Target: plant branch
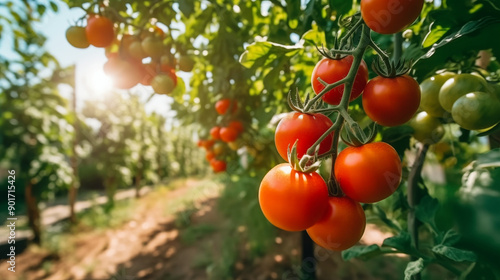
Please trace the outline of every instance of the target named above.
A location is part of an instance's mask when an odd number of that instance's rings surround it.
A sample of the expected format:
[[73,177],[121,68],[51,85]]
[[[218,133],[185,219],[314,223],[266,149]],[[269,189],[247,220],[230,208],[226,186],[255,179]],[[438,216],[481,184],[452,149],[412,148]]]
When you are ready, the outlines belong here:
[[[408,231],[410,235],[411,239],[411,244],[413,249],[418,252],[419,250],[419,237],[418,232],[419,222],[416,217],[415,209],[418,204],[420,199],[419,194],[419,188],[418,183],[421,179],[421,174],[424,163],[429,146],[428,144],[423,144],[417,153],[417,156],[414,162],[409,175],[407,188],[407,199],[409,207],[408,218]],[[420,280],[422,275],[418,274],[413,277],[414,280]],[[412,255],[412,260],[416,260],[416,257]]]
[[402,53],[402,41],[403,43],[402,33],[400,32],[393,34],[394,40],[394,49],[393,58],[393,62],[396,63],[401,59]]
[[363,22],[363,20],[361,16],[360,19],[356,22],[354,26],[348,30],[346,34],[342,36],[342,38],[340,42],[340,46],[346,45],[345,44],[347,39],[349,39],[356,30],[360,27]]
[[384,63],[385,66],[389,73],[393,72],[391,71],[392,68],[389,55],[378,46],[375,42],[371,41],[370,43],[370,47],[377,53]]
[[335,130],[334,135],[331,153],[332,164],[330,172],[330,177],[327,183],[329,196],[343,196],[343,193],[337,180],[335,174],[334,170],[335,164],[338,154],[338,145],[343,122],[343,118],[342,116],[338,116],[337,121],[340,124],[337,130]]
[[[311,107],[329,91],[334,88],[345,83],[347,81],[348,77],[347,75],[347,77],[336,82],[331,84],[329,84],[318,94],[313,98],[310,101],[306,106],[303,111],[307,111],[312,108]],[[326,83],[325,81],[319,80],[322,84]]]

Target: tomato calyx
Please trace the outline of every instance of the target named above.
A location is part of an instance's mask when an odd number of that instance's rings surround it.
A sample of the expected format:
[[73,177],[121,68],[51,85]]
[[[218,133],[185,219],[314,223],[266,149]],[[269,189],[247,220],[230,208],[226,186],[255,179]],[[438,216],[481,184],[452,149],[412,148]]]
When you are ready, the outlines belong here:
[[293,169],[305,173],[309,173],[314,172],[319,169],[320,165],[320,161],[318,159],[319,145],[317,146],[313,156],[306,154],[303,155],[299,161],[297,153],[297,147],[298,139],[294,144],[291,149],[288,146],[288,151],[287,153],[289,162]]
[[361,128],[357,121],[349,123],[343,127],[341,135],[340,135],[343,142],[350,146],[354,147],[358,147],[372,142],[376,138],[378,125],[374,122],[365,128]]
[[378,56],[374,61],[372,65],[372,70],[379,76],[387,78],[392,78],[404,75],[408,73],[411,69],[411,62],[407,63],[403,60],[396,61],[398,62],[385,61]]
[[323,45],[320,49],[317,45],[316,47],[317,51],[324,57],[325,57],[332,60],[340,60],[347,56],[347,54],[342,54],[338,52],[334,49],[330,50],[326,49]]
[[317,100],[311,99],[309,94],[306,94],[306,96],[304,101],[301,100],[298,89],[296,89],[295,98],[290,90],[288,94],[287,99],[289,107],[293,110],[297,112],[308,114],[319,112],[318,110],[323,107],[324,103],[321,99]]

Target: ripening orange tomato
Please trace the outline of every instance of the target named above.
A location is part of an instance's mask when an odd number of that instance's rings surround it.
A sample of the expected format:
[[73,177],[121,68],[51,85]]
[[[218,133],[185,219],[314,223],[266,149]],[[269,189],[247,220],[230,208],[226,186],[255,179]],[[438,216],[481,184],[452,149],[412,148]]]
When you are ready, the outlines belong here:
[[96,47],[104,48],[108,46],[112,43],[115,38],[113,22],[109,19],[105,17],[101,16],[90,17],[87,22],[87,26],[85,28],[87,39],[90,44]]

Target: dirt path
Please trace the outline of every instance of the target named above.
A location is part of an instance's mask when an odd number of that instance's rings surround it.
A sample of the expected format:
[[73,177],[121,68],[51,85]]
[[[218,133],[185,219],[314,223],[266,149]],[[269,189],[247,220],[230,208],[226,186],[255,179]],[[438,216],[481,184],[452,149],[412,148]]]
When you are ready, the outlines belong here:
[[[217,209],[217,199],[221,186],[209,180],[191,180],[178,182],[178,188],[171,190],[156,190],[139,199],[132,218],[116,228],[71,234],[64,242],[64,249],[55,254],[33,246],[16,258],[16,273],[7,272],[7,263],[0,263],[0,279],[52,280],[73,279],[98,280],[102,279],[131,280],[139,279],[160,280],[208,279],[213,269],[213,261],[221,259],[222,247],[227,246],[223,229],[227,221]],[[300,279],[301,271],[308,268],[308,260],[301,260],[300,243],[300,233],[295,233],[280,231],[268,254],[262,257],[250,258],[246,252],[244,243],[238,250],[237,260],[230,273],[235,280]],[[370,273],[372,266],[380,266],[380,263],[367,264],[360,262],[344,263],[339,254],[317,248],[318,279],[401,279],[393,276],[397,268],[386,260],[382,265],[393,273],[379,277]],[[364,238],[368,243],[379,242],[383,237],[378,230],[369,228]],[[245,228],[238,232],[244,241]]]

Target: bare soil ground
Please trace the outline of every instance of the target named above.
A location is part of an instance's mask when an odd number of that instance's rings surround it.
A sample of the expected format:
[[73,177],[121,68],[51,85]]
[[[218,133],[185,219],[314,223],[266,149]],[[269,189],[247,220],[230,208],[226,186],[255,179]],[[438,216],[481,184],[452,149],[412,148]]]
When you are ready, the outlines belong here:
[[[120,226],[103,230],[87,230],[72,233],[63,240],[62,249],[55,254],[45,249],[33,246],[16,257],[16,273],[7,271],[8,264],[4,262],[0,263],[0,279],[11,280],[18,279],[35,280],[86,279],[90,280],[111,279],[124,280],[147,279],[155,280],[194,279],[210,279],[212,266],[211,261],[221,258],[222,250],[226,242],[224,233],[221,226],[228,222],[217,209],[217,197],[221,186],[211,182],[190,179],[181,182],[183,186],[169,191],[154,191],[139,199],[136,205],[133,216]],[[265,256],[256,258],[249,257],[244,244],[238,250],[238,259],[232,267],[232,279],[242,280],[289,279],[301,279],[304,270],[309,269],[310,261],[301,259],[300,244],[301,233],[295,233],[280,231],[273,245]],[[318,279],[402,279],[401,262],[407,261],[399,257],[379,259],[373,262],[356,261],[347,263],[341,260],[340,254],[316,248]],[[193,199],[196,210],[190,213],[189,226],[180,226],[177,211],[182,211],[180,202]],[[380,243],[387,236],[375,228],[369,226],[363,239],[367,244]],[[184,238],[193,227],[210,229],[187,242]],[[245,227],[239,233],[245,235]]]

